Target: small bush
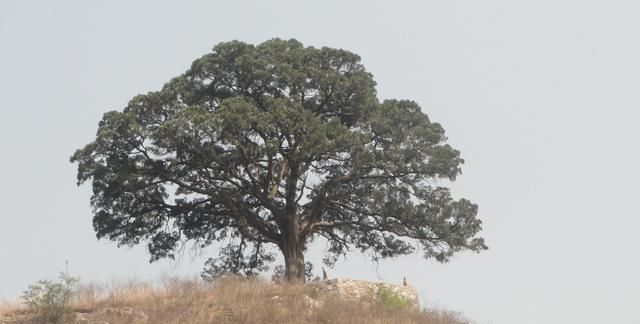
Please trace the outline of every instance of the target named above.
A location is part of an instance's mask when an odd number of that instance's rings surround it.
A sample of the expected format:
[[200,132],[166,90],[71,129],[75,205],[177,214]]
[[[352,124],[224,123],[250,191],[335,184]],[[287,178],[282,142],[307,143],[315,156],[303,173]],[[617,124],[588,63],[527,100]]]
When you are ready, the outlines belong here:
[[58,281],[45,280],[41,280],[34,284],[29,286],[27,290],[23,292],[22,298],[31,311],[35,314],[41,322],[58,324],[65,314],[70,313],[69,303],[73,295],[75,285],[79,280],[64,273],[61,273]]
[[398,309],[404,309],[408,308],[412,303],[404,297],[396,293],[390,289],[384,286],[380,285],[377,291],[377,299],[384,305],[391,308]]

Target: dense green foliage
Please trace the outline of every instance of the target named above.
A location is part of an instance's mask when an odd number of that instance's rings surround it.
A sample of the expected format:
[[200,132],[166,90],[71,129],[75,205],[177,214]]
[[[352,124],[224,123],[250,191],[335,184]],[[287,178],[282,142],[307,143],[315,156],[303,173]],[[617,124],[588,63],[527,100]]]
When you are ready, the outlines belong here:
[[476,236],[481,229],[476,205],[465,199],[453,200],[447,187],[437,186],[438,179],[455,180],[463,162],[458,151],[448,145],[441,125],[431,121],[415,102],[406,100],[377,100],[373,76],[366,71],[357,55],[340,49],[304,47],[299,41],[274,39],[255,46],[237,41],[217,44],[212,52],[194,61],[190,69],[166,84],[161,90],[134,97],[123,110],[107,112],[100,123],[95,140],[76,152],[70,160],[78,163],[78,184],[91,180],[93,188],[94,227],[98,236],[129,245],[146,241],[153,260],[172,256],[181,242],[193,241],[203,248],[219,241],[224,244],[219,258],[210,261],[210,274],[227,271],[250,274],[266,269],[274,257],[271,246],[278,247],[284,256],[287,279],[304,278],[304,250],[315,239],[322,236],[330,242],[325,262],[330,264],[351,248],[370,253],[374,259],[407,254],[420,247],[425,257],[445,261],[456,252],[465,249],[479,251],[486,248],[482,239]]

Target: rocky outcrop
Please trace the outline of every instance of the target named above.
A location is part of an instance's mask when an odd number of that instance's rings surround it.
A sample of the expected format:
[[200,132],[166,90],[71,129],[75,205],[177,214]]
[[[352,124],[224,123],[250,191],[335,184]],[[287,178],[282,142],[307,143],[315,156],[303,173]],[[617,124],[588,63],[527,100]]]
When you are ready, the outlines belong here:
[[309,286],[321,295],[328,294],[334,294],[340,298],[358,301],[365,301],[371,298],[390,298],[401,302],[403,301],[413,307],[419,307],[419,302],[416,289],[409,285],[398,285],[380,282],[373,282],[350,279],[329,279],[327,280],[321,280],[308,283]]

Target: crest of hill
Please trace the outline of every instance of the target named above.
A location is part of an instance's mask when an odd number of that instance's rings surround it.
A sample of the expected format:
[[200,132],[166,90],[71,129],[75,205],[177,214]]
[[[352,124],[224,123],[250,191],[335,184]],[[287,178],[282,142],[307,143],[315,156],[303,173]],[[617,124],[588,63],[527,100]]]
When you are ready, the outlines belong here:
[[[365,324],[378,323],[469,324],[460,314],[441,310],[423,309],[419,305],[414,287],[349,279],[318,280],[304,285],[274,284],[263,280],[226,277],[210,283],[200,280],[164,279],[158,284],[129,282],[104,286],[93,284],[80,285],[77,289],[75,299],[70,307],[71,312],[59,323],[110,324],[141,323],[165,324],[268,323],[298,324],[333,323]],[[34,313],[22,308],[0,315],[0,324],[22,324],[39,323]]]

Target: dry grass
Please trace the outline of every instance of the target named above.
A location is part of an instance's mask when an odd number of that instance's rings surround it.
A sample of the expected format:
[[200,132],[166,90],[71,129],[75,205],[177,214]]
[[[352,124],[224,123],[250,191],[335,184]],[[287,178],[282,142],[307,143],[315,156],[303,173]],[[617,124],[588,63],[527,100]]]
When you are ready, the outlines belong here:
[[0,317],[4,315],[12,313],[21,312],[24,310],[24,306],[22,304],[19,300],[14,300],[6,301],[0,300]]
[[[323,301],[323,307],[311,307],[304,297],[315,294],[306,286],[282,284],[276,285],[260,280],[244,280],[233,278],[225,278],[210,284],[197,279],[190,280],[170,278],[163,278],[159,284],[153,285],[134,281],[107,285],[83,285],[79,287],[73,307],[78,314],[77,319],[85,319],[77,323],[87,323],[105,321],[112,324],[139,323],[171,324],[258,323],[334,324],[347,323],[354,324],[363,323],[372,324],[383,323],[462,324],[470,323],[458,314],[444,311],[410,309],[393,307],[380,303],[374,299],[357,302],[342,300],[329,296],[314,296]],[[16,310],[16,304],[6,306],[5,310]]]

